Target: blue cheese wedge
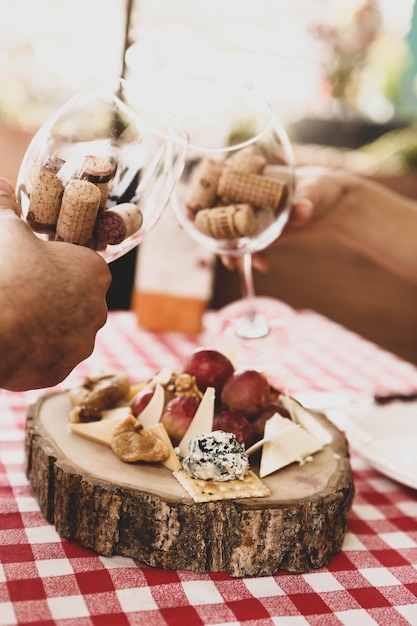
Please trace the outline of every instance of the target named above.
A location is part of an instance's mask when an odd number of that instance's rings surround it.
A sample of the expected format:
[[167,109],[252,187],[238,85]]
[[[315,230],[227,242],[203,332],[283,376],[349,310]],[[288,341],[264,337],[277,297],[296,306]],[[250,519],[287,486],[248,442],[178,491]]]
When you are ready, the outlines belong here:
[[191,478],[212,481],[223,482],[233,480],[240,480],[244,478],[249,469],[249,459],[242,445],[238,443],[234,435],[220,430],[216,430],[208,434],[196,436],[189,441],[188,448],[188,455],[182,460],[182,467],[187,471]]

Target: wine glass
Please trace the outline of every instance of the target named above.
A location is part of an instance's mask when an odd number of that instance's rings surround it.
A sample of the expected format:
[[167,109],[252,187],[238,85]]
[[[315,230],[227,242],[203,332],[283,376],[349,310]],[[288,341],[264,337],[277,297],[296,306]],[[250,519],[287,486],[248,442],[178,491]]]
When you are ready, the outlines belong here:
[[232,328],[234,335],[245,340],[255,340],[269,336],[292,315],[292,308],[274,299],[255,298],[252,272],[252,254],[265,248],[277,239],[288,221],[295,183],[295,164],[290,142],[283,126],[272,107],[265,99],[249,89],[215,85],[199,89],[177,113],[189,136],[184,168],[173,191],[171,204],[179,222],[189,235],[218,255],[231,255],[237,258],[243,285],[243,298],[219,312],[219,333]]
[[173,115],[154,101],[152,97],[143,95],[139,88],[123,79],[118,78],[98,82],[76,95],[43,125],[33,138],[24,156],[17,178],[17,198],[21,208],[22,216],[37,236],[45,240],[64,241],[89,247],[97,251],[108,262],[115,260],[139,244],[157,222],[169,199],[173,187],[182,168],[187,135]]

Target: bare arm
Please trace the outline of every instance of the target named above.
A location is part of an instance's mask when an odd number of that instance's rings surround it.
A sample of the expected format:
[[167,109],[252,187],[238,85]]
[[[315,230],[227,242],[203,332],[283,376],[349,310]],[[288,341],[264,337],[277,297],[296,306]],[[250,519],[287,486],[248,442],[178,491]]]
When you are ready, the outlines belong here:
[[343,171],[309,167],[299,169],[296,198],[294,204],[292,217],[283,238],[294,237],[297,232],[320,229],[372,259],[386,269],[411,282],[417,284],[417,202],[392,191],[381,185],[370,180],[349,174]]
[[7,182],[0,179],[0,371],[0,387],[17,391],[52,386],[62,381],[78,363],[90,355],[94,347],[96,333],[105,323],[107,315],[105,296],[111,280],[109,269],[103,259],[94,252],[85,248],[59,242],[47,242],[39,240],[15,213],[17,209],[11,189]]

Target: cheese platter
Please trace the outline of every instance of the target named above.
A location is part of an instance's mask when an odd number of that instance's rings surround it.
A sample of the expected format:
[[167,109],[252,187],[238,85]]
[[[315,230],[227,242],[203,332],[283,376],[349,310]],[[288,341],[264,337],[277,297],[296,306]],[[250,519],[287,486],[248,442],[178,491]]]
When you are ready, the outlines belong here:
[[[74,415],[74,390],[68,390],[43,396],[29,408],[26,429],[26,473],[42,512],[63,538],[76,541],[105,556],[122,555],[159,568],[205,572],[226,572],[232,576],[256,576],[271,575],[281,570],[300,573],[324,566],[341,548],[347,527],[354,491],[348,444],[344,434],[322,414],[310,411],[289,396],[274,391],[274,398],[291,417],[275,414],[265,422],[264,441],[259,437],[253,448],[238,444],[249,458],[246,476],[230,476],[223,482],[223,468],[214,479],[189,475],[184,458],[191,446],[207,453],[207,438],[225,431],[216,429],[207,434],[220,392],[215,386],[206,388],[199,396],[199,408],[179,442],[168,435],[170,423],[159,415],[166,398],[168,384],[159,374],[139,387],[132,384],[128,396],[111,408],[103,410],[100,419],[84,422]],[[138,433],[165,443],[166,455],[161,462],[136,461],[126,462],[116,454],[119,442],[138,440]],[[145,414],[146,427],[140,424],[141,413],[133,416],[134,398],[151,386],[153,390],[153,405],[149,400]],[[231,457],[217,452],[211,460],[212,467]],[[289,439],[289,432],[303,432],[302,439]],[[283,449],[276,443],[281,437]],[[222,446],[228,437],[221,436]]]

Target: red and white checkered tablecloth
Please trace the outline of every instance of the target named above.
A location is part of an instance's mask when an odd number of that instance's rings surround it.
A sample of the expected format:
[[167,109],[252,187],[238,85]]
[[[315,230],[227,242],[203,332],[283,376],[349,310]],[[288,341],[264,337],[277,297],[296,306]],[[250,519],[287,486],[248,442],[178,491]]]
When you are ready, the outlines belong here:
[[[100,556],[73,542],[62,540],[42,516],[25,477],[23,440],[27,405],[46,391],[20,394],[1,391],[0,396],[0,625],[28,624],[49,626],[121,626],[125,625],[168,626],[230,625],[265,626],[343,626],[396,626],[417,625],[417,492],[392,481],[371,468],[352,450],[356,495],[342,552],[331,559],[327,567],[306,574],[290,575],[284,572],[261,578],[232,578],[222,573],[201,575],[186,571],[164,571],[145,566],[129,558]],[[290,391],[346,389],[356,391],[412,391],[417,389],[417,368],[313,312],[297,312],[294,322],[294,345],[288,360]],[[145,379],[163,366],[174,366],[199,343],[199,339],[175,334],[156,335],[141,331],[137,326],[135,317],[129,312],[113,312],[100,332],[93,355],[73,372],[63,387],[85,376],[106,369],[127,372],[133,381]]]

